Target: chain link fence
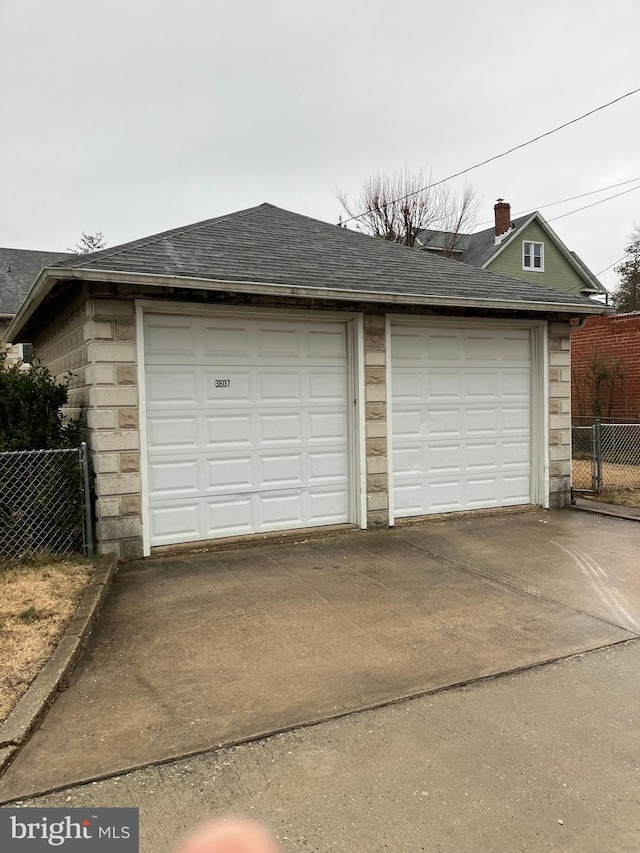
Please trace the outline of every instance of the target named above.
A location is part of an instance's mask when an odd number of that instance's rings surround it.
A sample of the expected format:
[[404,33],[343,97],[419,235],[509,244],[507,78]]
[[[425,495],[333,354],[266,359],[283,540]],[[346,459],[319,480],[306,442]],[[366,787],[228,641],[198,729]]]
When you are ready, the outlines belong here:
[[63,556],[78,553],[93,557],[93,547],[90,506],[88,460],[87,445],[83,443],[79,448],[72,449],[0,452],[0,561],[6,561],[30,555],[53,553]]
[[572,425],[572,474],[574,491],[584,491],[597,493],[640,489],[640,423],[625,423],[609,422],[605,423],[595,419],[592,425]]

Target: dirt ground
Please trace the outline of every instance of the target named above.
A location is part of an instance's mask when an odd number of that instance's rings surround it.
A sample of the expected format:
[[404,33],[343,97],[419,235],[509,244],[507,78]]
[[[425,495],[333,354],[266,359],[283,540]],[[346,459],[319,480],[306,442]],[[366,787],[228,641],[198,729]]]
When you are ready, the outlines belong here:
[[4,720],[53,652],[55,645],[72,616],[91,575],[91,564],[76,562],[59,562],[36,566],[16,566],[0,569],[0,721]]
[[[640,490],[640,465],[610,463],[604,462],[602,474],[604,490],[608,493],[622,490],[619,496],[620,500],[610,501],[624,505],[638,506],[637,503],[626,504],[624,500],[625,496],[634,498],[634,490]],[[591,461],[587,459],[572,459],[572,475],[574,488],[581,489],[589,488],[591,484]]]

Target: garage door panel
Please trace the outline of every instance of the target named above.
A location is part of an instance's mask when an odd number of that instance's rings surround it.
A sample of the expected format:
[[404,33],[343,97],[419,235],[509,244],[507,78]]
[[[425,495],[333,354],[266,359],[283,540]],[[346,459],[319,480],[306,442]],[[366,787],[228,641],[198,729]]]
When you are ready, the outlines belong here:
[[[201,327],[200,341],[203,355],[209,359],[213,358],[217,360],[235,358],[248,359],[251,355],[250,337],[247,333],[246,324],[238,321],[228,321],[219,323],[209,320],[205,320]],[[198,324],[194,322],[194,337],[198,335]]]
[[170,498],[181,498],[198,494],[201,492],[198,458],[173,458],[167,456],[161,461],[149,459],[149,490],[151,499],[155,501]]
[[462,334],[458,331],[452,331],[430,330],[425,329],[420,336],[422,344],[421,348],[422,352],[422,362],[424,363],[425,358],[431,363],[441,361],[445,361],[449,363],[459,361],[463,358],[464,354],[460,344]]
[[503,466],[514,465],[527,466],[530,462],[531,453],[530,442],[524,438],[520,441],[514,440],[506,440],[502,442]]
[[346,446],[348,431],[348,422],[346,410],[343,408],[337,411],[332,411],[328,408],[315,414],[312,410],[305,416],[308,424],[308,440],[310,445],[329,442],[333,443],[338,442]]
[[231,490],[235,492],[246,491],[253,488],[255,479],[253,459],[251,454],[235,454],[221,455],[214,459],[210,459],[205,456],[200,458],[200,464],[206,472],[206,482],[205,487],[207,492],[216,491],[227,493]]
[[162,315],[157,315],[145,323],[145,349],[148,356],[159,354],[164,358],[179,355],[191,357],[195,354],[196,341],[193,330],[193,325],[190,318],[181,318]]
[[151,508],[151,522],[153,526],[155,543],[159,545],[192,541],[199,528],[199,504],[192,502],[175,502],[169,507],[164,506]]
[[273,405],[278,403],[301,404],[303,391],[302,386],[302,378],[298,372],[287,372],[279,371],[271,373],[262,374],[258,379],[258,404],[264,404]]
[[307,419],[303,413],[291,413],[287,414],[273,413],[260,413],[255,416],[261,445],[276,445],[284,443],[288,446],[302,446],[308,434]]
[[504,505],[516,505],[524,503],[528,500],[529,490],[529,478],[523,473],[511,475],[503,473],[502,479],[503,497],[503,501]]
[[[152,545],[349,521],[349,478],[346,325],[249,319],[243,320],[191,317],[172,328],[171,321],[161,328],[179,336],[170,343],[174,355],[166,355],[156,335],[153,352],[147,354],[148,455]],[[154,323],[153,315],[145,315],[145,329]],[[188,352],[185,345],[185,330],[192,345]]]
[[425,439],[429,436],[434,440],[446,438],[460,437],[462,435],[461,426],[461,416],[465,415],[457,408],[449,408],[447,409],[438,409],[430,411],[426,410],[421,418],[422,428],[422,434]]
[[221,448],[232,449],[236,447],[246,447],[252,445],[252,435],[253,419],[251,413],[241,414],[202,415],[203,420],[206,424],[206,443],[205,447],[210,449]]
[[463,396],[462,379],[457,371],[444,371],[435,369],[426,374],[422,367],[417,374],[421,380],[421,397],[424,405],[428,406],[460,400]]
[[173,406],[197,405],[198,399],[198,393],[196,379],[188,369],[181,369],[167,370],[157,366],[148,372],[146,382],[148,407],[151,409],[160,407]]
[[531,415],[529,406],[515,407],[503,406],[500,413],[503,426],[502,428],[503,434],[507,435],[517,432],[528,436],[530,429],[530,419]]
[[345,351],[345,332],[344,325],[333,325],[328,328],[320,328],[310,329],[307,336],[307,356],[311,359],[315,360],[319,359],[324,363],[332,361],[338,363],[342,360],[338,356]]
[[148,417],[147,438],[150,456],[160,452],[164,452],[181,450],[187,452],[192,452],[198,448],[198,425],[196,415],[172,416],[163,416],[159,414],[153,414]]
[[202,370],[200,374],[203,390],[203,395],[199,402],[201,406],[250,406],[255,399],[256,394],[250,371],[239,369],[230,369],[229,367],[214,369],[207,367]]
[[461,392],[460,396],[460,400],[466,400],[467,403],[484,402],[496,403],[501,396],[501,377],[492,372],[468,371],[464,377],[463,383],[464,387]]
[[324,481],[339,482],[344,483],[346,480],[345,473],[347,469],[348,462],[346,449],[340,450],[333,448],[325,451],[317,450],[309,451],[309,482],[314,485]]
[[307,374],[308,382],[308,398],[306,402],[323,406],[343,404],[346,398],[347,390],[347,377],[345,371],[328,368],[321,370],[309,370]]
[[348,495],[344,488],[338,489],[324,489],[315,487],[309,490],[308,494],[309,508],[309,515],[315,525],[340,524],[348,515]]
[[421,403],[424,398],[423,377],[420,371],[398,369],[396,372],[394,369],[392,384],[393,398],[398,404],[407,403]]
[[530,332],[526,330],[412,328],[399,326],[392,329],[391,355],[392,373],[393,509],[397,517],[487,507],[528,503],[530,490],[531,425]]
[[259,467],[259,476],[255,487],[261,489],[283,488],[292,486],[301,487],[308,478],[306,460],[301,458],[297,452],[288,454],[266,455],[258,457]]
[[259,328],[257,338],[257,351],[260,358],[269,358],[273,356],[296,359],[301,351],[300,333],[298,329],[288,327],[284,328]]

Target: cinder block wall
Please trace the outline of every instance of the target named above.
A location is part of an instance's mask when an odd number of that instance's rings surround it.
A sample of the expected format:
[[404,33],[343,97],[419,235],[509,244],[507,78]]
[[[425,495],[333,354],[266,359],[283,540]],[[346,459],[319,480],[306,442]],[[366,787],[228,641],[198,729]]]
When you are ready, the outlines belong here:
[[570,326],[568,322],[550,322],[548,329],[549,369],[548,382],[549,410],[549,500],[551,508],[558,508],[570,504],[571,494],[571,361]]
[[387,527],[389,522],[387,436],[386,335],[386,316],[382,314],[364,314],[365,407],[365,417],[367,504],[367,522],[369,527]]
[[89,441],[96,477],[96,536],[100,553],[116,553],[121,559],[133,559],[142,556],[141,494],[138,396],[134,312],[134,301],[104,298],[94,294],[84,333],[90,342],[87,349],[87,379],[91,409],[88,417]]

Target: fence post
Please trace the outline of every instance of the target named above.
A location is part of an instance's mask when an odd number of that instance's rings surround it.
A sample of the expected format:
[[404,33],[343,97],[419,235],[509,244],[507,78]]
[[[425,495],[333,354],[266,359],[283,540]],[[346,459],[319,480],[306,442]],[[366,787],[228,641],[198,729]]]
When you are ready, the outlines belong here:
[[86,442],[82,442],[80,446],[83,478],[84,506],[85,539],[88,557],[93,559],[94,553],[90,492],[89,469],[89,460],[87,446]]
[[600,419],[596,419],[594,425],[594,462],[595,468],[594,487],[594,491],[598,494],[602,493],[603,487],[602,445],[601,430],[601,423]]

